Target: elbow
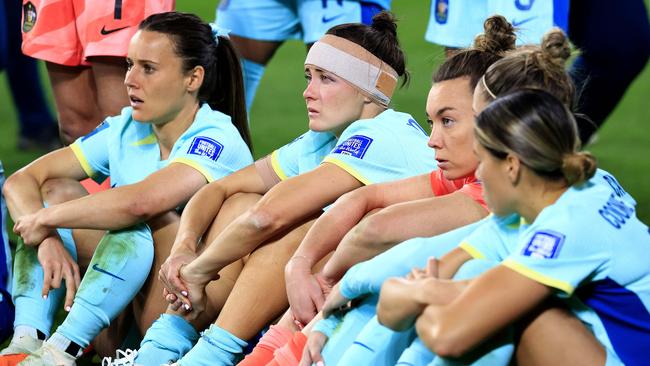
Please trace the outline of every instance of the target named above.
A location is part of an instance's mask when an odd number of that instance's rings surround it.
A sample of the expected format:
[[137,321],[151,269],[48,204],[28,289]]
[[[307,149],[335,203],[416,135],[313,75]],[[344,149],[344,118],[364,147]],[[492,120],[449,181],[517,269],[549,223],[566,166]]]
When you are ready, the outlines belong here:
[[289,223],[269,205],[262,202],[257,202],[245,215],[246,222],[255,232],[264,233],[274,233],[283,229],[289,226]]
[[357,245],[368,248],[382,247],[386,240],[386,222],[384,212],[379,212],[365,218],[353,229],[352,233],[354,241]]
[[145,194],[134,194],[132,198],[126,200],[129,202],[126,208],[128,215],[134,218],[139,222],[145,221],[150,219],[158,214],[162,212],[153,200]]
[[433,352],[437,355],[444,358],[460,358],[470,350],[472,345],[467,342],[468,336],[463,336],[459,330],[459,326],[451,324],[441,319],[438,321],[432,321],[430,317],[425,316],[421,316],[416,323],[417,334],[425,345]]

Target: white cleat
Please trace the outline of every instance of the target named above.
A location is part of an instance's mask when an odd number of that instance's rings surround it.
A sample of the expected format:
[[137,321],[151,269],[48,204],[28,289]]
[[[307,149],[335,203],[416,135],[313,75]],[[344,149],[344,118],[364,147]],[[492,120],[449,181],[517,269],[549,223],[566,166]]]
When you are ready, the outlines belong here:
[[37,350],[41,347],[44,341],[26,335],[18,338],[13,338],[8,346],[0,352],[0,355],[21,354],[31,354]]
[[135,358],[137,357],[138,351],[136,350],[128,349],[124,351],[120,350],[116,351],[116,356],[115,360],[110,357],[104,357],[102,361],[102,366],[144,366],[135,363]]
[[75,366],[76,358],[46,342],[39,348],[39,349],[19,363],[19,366]]

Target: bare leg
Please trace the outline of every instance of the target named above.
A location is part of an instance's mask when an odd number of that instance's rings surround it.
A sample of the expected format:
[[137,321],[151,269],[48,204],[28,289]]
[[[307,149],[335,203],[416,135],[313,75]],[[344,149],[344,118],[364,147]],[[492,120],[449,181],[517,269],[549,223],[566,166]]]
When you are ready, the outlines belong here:
[[315,220],[315,218],[297,227],[279,239],[260,247],[250,255],[230,295],[217,319],[216,324],[241,339],[247,340],[253,337],[267,324],[278,317],[288,306],[284,277],[284,267],[293,254]]
[[90,58],[97,96],[97,105],[100,109],[104,117],[109,116],[118,115],[123,107],[127,106],[129,102],[124,82],[126,70],[126,62],[124,57],[104,56],[97,56]]
[[61,137],[64,144],[68,144],[91,131],[101,122],[104,116],[97,106],[97,96],[93,74],[91,69],[86,67],[70,67],[47,62],[47,68],[54,94]]
[[602,346],[580,320],[563,308],[551,306],[545,306],[529,318],[524,320],[524,328],[520,338],[516,352],[516,360],[519,365],[539,366],[550,365],[564,365],[585,366],[604,365],[606,360],[606,352]]
[[234,35],[230,35],[230,39],[233,43],[234,46],[239,53],[241,57],[260,64],[265,65],[268,63],[282,43],[283,42],[269,41],[264,41],[241,37]]

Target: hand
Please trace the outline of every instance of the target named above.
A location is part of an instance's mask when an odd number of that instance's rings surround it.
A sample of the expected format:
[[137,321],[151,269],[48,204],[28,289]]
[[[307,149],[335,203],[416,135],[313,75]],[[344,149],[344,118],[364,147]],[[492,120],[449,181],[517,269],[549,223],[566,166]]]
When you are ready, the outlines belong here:
[[303,350],[303,354],[300,362],[300,366],[311,366],[312,364],[316,364],[316,366],[324,366],[324,361],[322,357],[321,352],[324,346],[328,339],[326,335],[320,332],[316,331],[312,331],[309,335],[305,348]]
[[434,257],[429,257],[425,268],[421,269],[416,267],[412,269],[412,270],[408,275],[407,273],[406,279],[411,280],[418,280],[428,278],[438,278],[438,269],[439,265],[438,260]]
[[343,308],[347,306],[351,300],[345,297],[341,294],[339,284],[336,284],[331,290],[322,308],[323,316],[325,318],[329,317],[333,313],[339,311]]
[[185,317],[190,321],[195,319],[205,310],[207,302],[206,285],[212,280],[218,279],[218,275],[216,278],[207,277],[201,274],[193,272],[190,265],[181,267],[180,272],[180,279],[187,289],[188,296],[185,297],[176,293],[175,295],[180,298],[183,304],[181,310],[186,312]]
[[331,290],[331,285],[325,281],[321,275],[314,275],[311,271],[311,267],[307,261],[300,257],[295,257],[287,264],[286,271],[285,280],[290,309],[297,326],[302,329],[322,308],[327,294]]
[[161,266],[159,273],[159,280],[164,284],[163,296],[167,299],[168,295],[173,294],[175,295],[173,302],[178,301],[183,298],[187,301],[184,303],[188,304],[190,300],[187,300],[188,292],[187,288],[180,278],[180,270],[183,266],[192,262],[197,256],[195,252],[184,247],[181,249],[175,250],[166,260]]
[[66,289],[66,295],[64,307],[68,312],[73,304],[75,295],[80,283],[80,277],[79,266],[64,247],[62,241],[57,237],[47,237],[38,247],[38,260],[43,268],[44,276],[44,281],[42,291],[43,298],[46,298],[51,288],[60,288],[62,279],[65,281]]
[[53,230],[50,228],[40,224],[40,216],[44,209],[42,209],[32,214],[24,215],[17,219],[13,228],[14,233],[21,237],[25,245],[30,246],[38,246],[46,237],[53,236]]

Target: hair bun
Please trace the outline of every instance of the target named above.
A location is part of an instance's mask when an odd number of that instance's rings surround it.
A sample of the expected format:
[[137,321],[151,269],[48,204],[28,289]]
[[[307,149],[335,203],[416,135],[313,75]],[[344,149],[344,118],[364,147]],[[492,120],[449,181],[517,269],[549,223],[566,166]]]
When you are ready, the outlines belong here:
[[544,55],[553,62],[559,65],[563,66],[571,55],[570,45],[567,37],[563,31],[559,28],[555,27],[550,30],[543,36],[542,41],[541,48]]
[[389,12],[384,10],[374,15],[372,19],[372,23],[371,27],[376,30],[382,33],[390,33],[393,37],[397,38],[397,28],[396,19],[393,14]]
[[562,171],[569,185],[580,183],[589,179],[594,175],[597,165],[595,157],[590,152],[574,152],[576,153],[564,155],[562,165]]
[[516,36],[514,27],[508,22],[506,18],[500,15],[494,15],[487,18],[484,23],[484,33],[477,36],[474,41],[474,48],[478,49],[478,50],[499,55],[507,51],[515,49]]

